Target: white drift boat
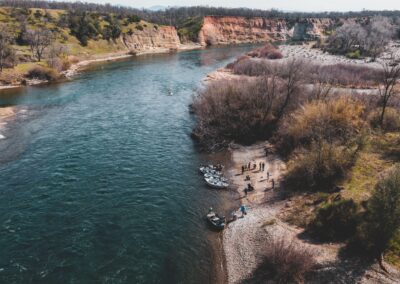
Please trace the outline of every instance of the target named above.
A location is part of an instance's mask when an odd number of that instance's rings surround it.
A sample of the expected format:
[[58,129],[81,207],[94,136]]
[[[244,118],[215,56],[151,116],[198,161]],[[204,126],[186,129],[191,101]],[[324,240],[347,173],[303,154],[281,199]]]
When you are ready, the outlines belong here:
[[216,189],[224,189],[228,187],[229,186],[228,181],[228,179],[224,178],[222,173],[223,167],[222,165],[215,165],[217,166],[212,165],[208,165],[206,166],[201,166],[199,169],[202,174],[203,174],[205,181],[207,184],[209,186]]
[[205,182],[206,180],[207,185],[213,188],[220,189],[224,189],[228,188],[229,184],[225,181],[223,181],[219,178],[213,177],[205,177]]

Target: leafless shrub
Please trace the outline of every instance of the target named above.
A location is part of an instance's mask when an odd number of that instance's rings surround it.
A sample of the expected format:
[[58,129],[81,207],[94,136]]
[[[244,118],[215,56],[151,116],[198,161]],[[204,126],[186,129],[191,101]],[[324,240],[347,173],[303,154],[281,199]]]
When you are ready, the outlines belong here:
[[293,101],[294,97],[300,93],[302,84],[305,82],[305,78],[306,64],[303,60],[293,59],[288,61],[283,64],[277,69],[275,69],[275,74],[283,79],[283,92],[284,98],[282,102],[278,111],[277,115],[278,121],[282,118],[286,110],[292,101]]
[[271,60],[276,59],[280,59],[284,57],[277,47],[270,43],[267,43],[266,45],[260,48],[258,48],[249,52],[247,55],[251,57],[264,58],[270,59]]
[[259,61],[252,60],[249,58],[244,59],[246,60],[243,59],[239,61],[236,61],[231,67],[232,70],[234,74],[238,75],[255,76],[264,76],[271,75],[273,72],[273,65],[266,62],[267,61],[261,60],[263,61],[257,60]]
[[283,238],[277,238],[271,240],[268,244],[265,251],[265,258],[263,264],[267,270],[269,270],[274,274],[274,279],[279,283],[303,283],[305,277],[307,273],[311,272],[316,264],[316,262],[313,251],[306,247],[294,241],[288,241]]
[[[309,62],[302,61],[301,64],[302,72],[306,83],[313,84],[319,84],[324,87],[337,85],[349,87],[370,87],[376,85],[376,82],[383,72],[380,69],[363,66],[344,64],[324,65],[312,64]],[[233,62],[230,66],[234,74],[250,76],[268,76],[272,74],[280,75],[279,70],[284,70],[284,68],[287,63],[281,62],[272,62],[265,60],[252,60],[248,58]]]
[[225,146],[232,141],[244,143],[249,143],[254,141],[259,138],[265,137],[267,130],[275,119],[273,111],[278,103],[278,82],[274,79],[259,78],[255,80],[249,80],[245,79],[229,81],[228,80],[216,82],[210,85],[194,99],[193,110],[197,117],[197,125],[193,132],[193,137],[200,141],[206,148],[217,148]]
[[322,65],[310,64],[309,71],[310,69],[309,78],[309,83],[313,83],[317,82],[332,85],[338,85],[350,87],[363,87],[375,85],[376,80],[378,79],[381,74],[381,70],[380,69],[364,66],[344,64]]
[[340,27],[328,38],[327,45],[327,50],[333,53],[339,53],[344,54],[350,52],[358,51],[365,55],[371,56],[374,61],[379,54],[383,52],[390,40],[394,37],[396,29],[392,20],[386,17],[377,16],[367,21],[361,22],[349,22]]
[[345,53],[352,49],[352,48],[356,48],[360,46],[366,37],[367,33],[363,26],[359,23],[353,22],[349,22],[344,24],[340,27],[336,29],[336,30],[328,39],[328,43],[327,48],[330,52],[337,53]]
[[211,148],[219,146],[225,146],[232,141],[246,144],[254,142],[259,139],[264,139],[270,136],[274,129],[277,123],[284,115],[287,111],[292,109],[305,99],[308,93],[302,86],[301,82],[303,77],[302,66],[301,62],[293,60],[281,66],[279,70],[273,70],[269,76],[254,78],[244,78],[236,80],[226,80],[216,82],[210,85],[195,98],[192,108],[198,119],[197,125],[193,132],[193,137],[202,142],[206,142],[206,147]]
[[396,29],[391,19],[385,17],[379,16],[375,16],[377,17],[372,18],[370,22],[366,27],[366,31],[367,35],[363,42],[363,48],[366,50],[367,54],[371,56],[374,61],[380,53],[381,54],[386,48],[389,42],[394,36],[396,32]]
[[400,79],[400,65],[396,64],[395,60],[392,62],[386,62],[382,63],[382,72],[380,77],[378,81],[378,85],[380,100],[381,107],[380,123],[383,127],[383,123],[386,109],[390,102],[393,98],[398,96],[399,91],[395,88],[398,80]]
[[29,44],[32,55],[40,62],[43,56],[45,51],[54,41],[54,35],[49,29],[45,28],[40,28],[42,29],[31,30],[27,30],[24,36],[26,40]]
[[277,51],[272,51],[266,56],[268,60],[269,59],[272,60],[281,59],[283,58],[283,54],[280,51],[276,50]]
[[249,59],[249,57],[245,55],[238,57],[235,61],[228,64],[226,66],[227,69],[233,69],[235,65],[242,61]]
[[59,44],[52,44],[52,45],[48,47],[47,55],[47,59],[46,61],[49,67],[53,68],[59,72],[67,69],[69,65],[65,65],[67,61],[68,50],[66,46]]

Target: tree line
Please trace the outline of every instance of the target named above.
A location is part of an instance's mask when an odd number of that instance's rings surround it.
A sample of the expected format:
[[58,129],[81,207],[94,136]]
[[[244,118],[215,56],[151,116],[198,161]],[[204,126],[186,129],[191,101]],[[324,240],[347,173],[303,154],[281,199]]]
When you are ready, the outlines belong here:
[[136,15],[148,21],[158,24],[178,26],[189,18],[203,17],[208,15],[219,16],[263,17],[266,18],[279,18],[293,20],[304,18],[331,18],[335,19],[342,18],[367,17],[372,17],[378,15],[389,17],[396,17],[400,16],[400,11],[372,11],[366,10],[358,12],[285,12],[274,9],[268,10],[241,8],[229,8],[204,6],[182,7],[174,7],[158,11],[154,11],[117,5],[105,4],[98,4],[83,2],[52,2],[40,0],[39,1],[31,0],[0,0],[0,6],[26,8],[59,9],[86,12],[111,13],[121,15]]
[[371,56],[374,61],[385,49],[390,41],[400,36],[400,23],[399,18],[392,18],[380,16],[376,16],[371,18],[362,18],[345,22],[342,26],[339,26],[329,37],[325,49],[333,53],[345,54],[349,57],[357,59],[362,56]]

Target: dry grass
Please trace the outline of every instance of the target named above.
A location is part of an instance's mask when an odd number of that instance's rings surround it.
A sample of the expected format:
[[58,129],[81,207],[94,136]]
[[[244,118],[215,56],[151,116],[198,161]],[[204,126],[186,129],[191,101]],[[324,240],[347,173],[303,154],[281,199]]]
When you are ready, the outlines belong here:
[[331,192],[334,188],[335,182],[344,178],[353,165],[356,159],[355,151],[352,150],[345,147],[329,144],[323,140],[318,143],[312,143],[308,149],[301,150],[299,154],[294,154],[292,159],[288,162],[288,171],[285,178],[285,184],[289,189],[297,191],[306,191],[310,190],[319,191],[326,191]]
[[27,71],[26,78],[33,79],[37,79],[41,80],[54,81],[60,78],[60,74],[55,70],[51,68],[39,66],[36,66]]
[[297,147],[309,146],[311,142],[322,139],[332,143],[338,141],[345,142],[351,139],[366,125],[363,119],[364,106],[359,102],[346,98],[342,97],[338,99],[337,98],[327,101],[314,101],[306,104],[284,119],[281,124],[275,138],[278,147],[281,153],[287,154]]
[[395,131],[399,131],[400,129],[400,111],[397,109],[392,107],[388,107],[385,112],[385,114],[382,125],[380,125],[380,117],[382,109],[378,108],[372,111],[368,117],[371,126],[375,128],[380,128],[385,131],[390,132]]

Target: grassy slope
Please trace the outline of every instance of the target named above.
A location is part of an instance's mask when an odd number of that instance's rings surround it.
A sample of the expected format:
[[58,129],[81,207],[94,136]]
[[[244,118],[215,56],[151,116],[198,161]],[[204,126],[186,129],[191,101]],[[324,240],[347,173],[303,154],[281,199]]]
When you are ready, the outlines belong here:
[[[101,39],[95,40],[89,40],[87,46],[82,46],[76,37],[71,35],[69,28],[64,28],[58,27],[60,31],[56,41],[57,42],[67,47],[69,54],[81,58],[97,57],[126,50],[122,41],[118,40],[115,42]],[[6,68],[0,76],[0,80],[10,83],[15,84],[19,81],[28,70],[37,65],[46,65],[42,62],[21,62],[13,68]],[[9,26],[11,30],[17,34],[19,31],[19,24],[16,18],[12,17],[12,8],[1,7],[0,10],[0,22]],[[50,22],[46,23],[34,17],[34,13],[38,10],[44,15],[45,10],[41,9],[30,9],[31,12],[28,19],[28,28],[36,29],[44,25],[48,28],[54,28],[55,24]],[[121,24],[122,33],[128,33],[129,30],[136,31],[142,28],[145,29],[151,29],[158,28],[158,26],[141,20],[140,23],[132,23],[128,25]],[[31,54],[28,46],[13,45],[18,56],[24,55],[28,58]],[[47,10],[47,11],[55,21],[59,19],[61,14],[66,13],[66,11],[60,10]],[[107,24],[106,20],[99,23],[103,26]]]

